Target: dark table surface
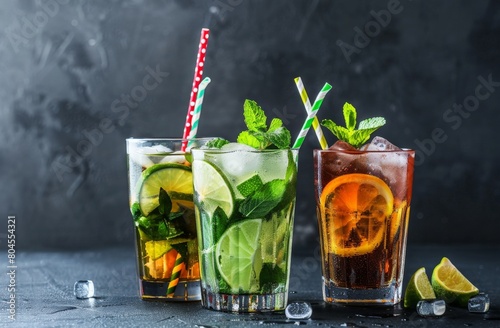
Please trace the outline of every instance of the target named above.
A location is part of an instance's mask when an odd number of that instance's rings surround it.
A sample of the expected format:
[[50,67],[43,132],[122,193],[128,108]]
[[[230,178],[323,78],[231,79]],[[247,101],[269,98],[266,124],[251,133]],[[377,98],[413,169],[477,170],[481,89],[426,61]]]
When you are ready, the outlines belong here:
[[[295,251],[292,264],[289,301],[307,301],[313,305],[312,319],[294,322],[286,320],[284,313],[262,314],[230,314],[203,309],[199,302],[175,303],[144,301],[139,299],[136,278],[135,253],[132,248],[127,248],[81,251],[27,252],[17,251],[15,266],[15,321],[9,319],[10,295],[8,286],[12,281],[7,273],[0,279],[2,305],[0,315],[0,326],[41,327],[66,327],[70,326],[101,327],[221,327],[237,325],[241,327],[269,325],[275,326],[299,324],[311,326],[338,327],[500,327],[500,246],[474,246],[410,245],[407,251],[405,284],[412,273],[420,267],[425,267],[429,275],[443,256],[448,257],[480,290],[489,294],[492,304],[489,312],[485,314],[471,314],[465,309],[449,307],[442,318],[421,318],[414,311],[396,307],[348,307],[325,304],[322,299],[321,288],[320,263],[311,246]],[[95,297],[90,299],[76,299],[73,294],[73,287],[76,280],[93,280],[95,287]],[[4,269],[8,273],[7,256],[3,256]]]

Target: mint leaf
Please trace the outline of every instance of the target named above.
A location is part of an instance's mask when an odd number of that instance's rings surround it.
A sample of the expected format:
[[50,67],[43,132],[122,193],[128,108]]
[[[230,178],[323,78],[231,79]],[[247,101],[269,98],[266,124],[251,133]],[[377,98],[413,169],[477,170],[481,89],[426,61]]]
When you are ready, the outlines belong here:
[[282,282],[286,280],[286,275],[284,271],[278,266],[272,263],[263,263],[261,271],[259,277],[259,281],[262,293],[266,294],[275,292],[278,287],[282,284]]
[[281,149],[285,149],[289,148],[291,141],[291,136],[290,131],[283,127],[280,127],[275,130],[267,133],[266,136],[270,143],[274,145],[278,148]]
[[221,236],[223,234],[227,227],[229,219],[228,218],[223,209],[219,207],[217,207],[213,214],[212,221],[212,227],[205,231],[209,231],[212,230],[214,235],[213,236],[213,244],[209,246],[211,246],[216,244]]
[[358,129],[355,129],[356,121],[357,117],[356,110],[351,104],[345,102],[343,109],[344,118],[346,123],[346,127],[339,126],[331,120],[325,118],[320,124],[330,130],[338,139],[346,142],[356,148],[360,147],[369,140],[371,134],[386,123],[385,119],[382,117],[376,117],[363,120],[359,124]]
[[356,109],[350,104],[346,102],[343,107],[343,113],[346,124],[346,128],[351,131],[355,129],[357,116]]
[[138,202],[135,202],[131,207],[131,212],[133,216],[134,220],[135,221],[139,219],[142,215],[142,213],[140,209],[140,206]]
[[249,197],[242,202],[239,207],[239,211],[245,216],[251,218],[261,218],[265,216],[279,204],[286,190],[286,181],[282,179],[276,179],[266,183]]
[[257,149],[261,149],[261,141],[249,131],[243,131],[238,135],[237,142],[243,144],[253,147]]
[[172,203],[170,198],[167,192],[162,188],[160,188],[159,195],[159,204],[158,209],[161,215],[162,214],[165,218],[169,215],[172,208]]
[[222,138],[216,138],[209,140],[205,145],[206,148],[214,148],[219,149],[226,144],[231,143],[227,140]]
[[265,131],[267,128],[267,117],[262,109],[255,101],[246,99],[244,103],[244,119],[247,126],[248,130],[253,131]]
[[386,120],[382,117],[376,117],[372,118],[369,118],[364,120],[359,123],[359,130],[372,129],[377,129],[380,127],[381,127],[386,124]]
[[284,127],[281,119],[275,117],[272,121],[268,129],[267,124],[267,118],[261,107],[254,101],[247,99],[244,104],[244,117],[248,130],[241,132],[237,138],[237,142],[248,145],[259,150],[273,148],[285,149],[290,147],[291,139],[290,132]]
[[345,141],[349,139],[349,130],[346,128],[338,125],[331,120],[327,119],[324,119],[321,124],[331,131],[339,140],[343,140]]
[[283,126],[282,120],[278,118],[273,118],[269,127],[268,132],[272,132]]
[[257,174],[241,183],[237,186],[237,190],[241,193],[242,196],[246,198],[247,197],[253,193],[258,189],[262,187],[263,183],[262,180],[258,174]]

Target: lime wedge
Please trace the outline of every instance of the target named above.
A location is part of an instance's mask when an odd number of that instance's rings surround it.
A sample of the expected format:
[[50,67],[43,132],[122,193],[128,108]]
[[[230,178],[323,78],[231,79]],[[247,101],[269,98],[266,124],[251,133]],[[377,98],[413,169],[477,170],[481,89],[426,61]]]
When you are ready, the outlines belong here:
[[263,265],[261,259],[256,256],[259,245],[259,238],[261,233],[262,219],[251,219],[240,221],[232,225],[224,232],[216,246],[216,263],[219,271],[222,277],[231,288],[232,292],[239,292],[248,293],[257,291],[259,288],[258,278]]
[[139,186],[138,199],[141,211],[146,216],[154,210],[159,204],[159,191],[161,187],[168,193],[172,200],[172,212],[179,212],[179,205],[186,207],[192,207],[192,200],[193,190],[191,169],[184,165],[173,163],[164,163],[151,166],[142,173],[141,178],[138,183]]
[[415,272],[411,277],[404,294],[404,307],[411,308],[415,308],[418,302],[419,301],[425,299],[435,299],[436,296],[427,275],[424,266]]
[[164,240],[159,240],[161,241],[149,241],[145,242],[145,246],[146,256],[149,256],[151,260],[156,260],[161,257],[168,252],[172,248],[168,241]]
[[209,214],[212,218],[214,211],[219,207],[223,210],[227,217],[229,218],[233,212],[234,206],[234,195],[226,179],[213,165],[208,162],[200,160],[195,160],[193,163],[193,170],[195,173],[195,177],[193,181],[199,202],[201,202],[203,210]]
[[463,307],[467,307],[469,298],[478,294],[479,290],[456,268],[448,258],[443,257],[440,263],[434,268],[431,280],[432,282],[432,286],[438,298],[440,298],[446,301],[446,303],[452,304]]

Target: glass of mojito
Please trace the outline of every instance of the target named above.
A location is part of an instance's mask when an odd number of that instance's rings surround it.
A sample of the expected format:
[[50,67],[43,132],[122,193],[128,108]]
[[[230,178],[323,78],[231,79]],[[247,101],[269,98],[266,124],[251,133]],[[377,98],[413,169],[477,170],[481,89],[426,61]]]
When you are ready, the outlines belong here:
[[175,301],[191,301],[200,300],[200,269],[198,257],[196,221],[194,211],[192,173],[189,151],[181,151],[189,144],[188,148],[202,146],[210,139],[193,139],[189,141],[181,139],[137,139],[131,138],[126,140],[127,145],[130,209],[134,220],[140,291],[141,299],[159,299]]
[[[288,135],[288,142],[276,142],[280,148],[263,137],[253,146],[244,143],[247,135],[254,134],[249,125],[250,132],[239,134],[238,143],[207,144],[203,149],[192,149],[194,196],[198,233],[199,252],[201,265],[202,306],[209,309],[232,312],[259,312],[283,310],[287,306],[296,188],[298,150],[289,149],[289,132],[279,128],[278,134]],[[269,132],[267,127],[260,130],[264,134]]]
[[406,245],[412,190],[415,151],[398,148],[384,138],[375,137],[370,143],[366,143],[370,134],[385,123],[384,118],[375,118],[362,121],[358,130],[354,129],[356,114],[354,107],[346,103],[343,109],[347,127],[340,127],[329,120],[324,120],[322,124],[331,130],[340,140],[327,150],[314,150],[314,179],[318,221],[322,253],[323,295],[326,302],[342,303],[348,305],[394,305],[401,300]]

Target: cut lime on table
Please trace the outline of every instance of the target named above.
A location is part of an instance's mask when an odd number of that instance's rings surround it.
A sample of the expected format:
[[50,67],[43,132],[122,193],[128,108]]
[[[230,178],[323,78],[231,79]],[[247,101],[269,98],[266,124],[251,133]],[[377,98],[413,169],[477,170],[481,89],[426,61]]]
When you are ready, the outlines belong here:
[[223,210],[227,217],[230,217],[234,208],[234,198],[233,193],[226,179],[213,165],[208,162],[200,160],[195,160],[193,163],[193,169],[196,173],[196,177],[194,180],[194,185],[200,201],[203,205],[203,210],[209,214],[212,218],[214,211],[219,207]]
[[138,195],[138,199],[141,211],[146,216],[154,210],[159,204],[159,194],[160,188],[164,189],[170,195],[172,202],[172,212],[179,212],[179,205],[192,208],[193,189],[192,182],[192,174],[190,168],[180,164],[171,163],[155,164],[143,172],[139,181],[140,186]]
[[251,219],[244,220],[234,224],[224,232],[216,246],[216,261],[218,269],[221,275],[234,292],[242,291],[246,293],[251,292],[255,292],[258,287],[258,279],[262,266],[262,262],[255,258],[259,244],[259,240],[261,232],[262,219]]
[[420,300],[427,299],[435,299],[436,296],[426,273],[425,268],[422,267],[415,272],[411,277],[404,294],[404,307],[409,308],[415,308],[417,304]]
[[446,301],[446,303],[457,305],[463,307],[467,307],[469,298],[478,294],[479,290],[456,268],[448,258],[443,257],[440,263],[434,268],[431,280],[433,288],[437,297]]

